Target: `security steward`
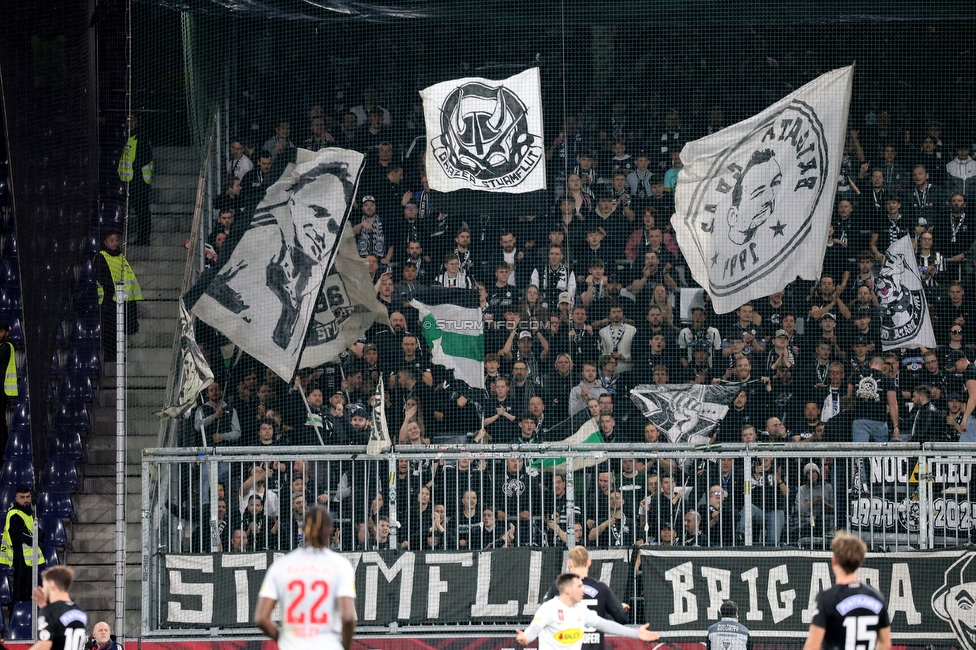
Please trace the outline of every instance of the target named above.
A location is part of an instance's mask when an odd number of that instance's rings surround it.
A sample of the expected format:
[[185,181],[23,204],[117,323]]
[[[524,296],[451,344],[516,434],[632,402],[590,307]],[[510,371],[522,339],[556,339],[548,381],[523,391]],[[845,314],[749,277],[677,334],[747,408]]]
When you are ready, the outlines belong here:
[[93,263],[97,281],[98,302],[100,306],[103,349],[105,362],[114,362],[116,358],[116,284],[121,281],[126,298],[125,334],[135,334],[139,328],[135,301],[143,300],[141,288],[132,268],[121,251],[121,235],[116,231],[109,231],[103,238],[101,249],[94,257]]
[[[0,566],[13,567],[11,614],[17,602],[25,602],[31,599],[33,582],[32,577],[32,569],[34,562],[33,536],[34,524],[31,489],[26,486],[18,486],[14,503],[8,511],[0,545]],[[38,550],[38,565],[44,565],[45,559]],[[44,538],[43,530],[39,532],[39,542]]]
[[749,631],[743,624],[739,623],[737,604],[731,600],[724,600],[719,609],[720,620],[709,627],[705,644],[708,650],[751,650],[752,643]]
[[120,180],[126,183],[129,191],[128,204],[128,213],[131,218],[129,222],[132,235],[132,245],[149,245],[151,230],[150,201],[150,191],[154,176],[154,166],[152,146],[148,138],[140,132],[138,118],[130,115],[127,121],[129,135],[117,169]]

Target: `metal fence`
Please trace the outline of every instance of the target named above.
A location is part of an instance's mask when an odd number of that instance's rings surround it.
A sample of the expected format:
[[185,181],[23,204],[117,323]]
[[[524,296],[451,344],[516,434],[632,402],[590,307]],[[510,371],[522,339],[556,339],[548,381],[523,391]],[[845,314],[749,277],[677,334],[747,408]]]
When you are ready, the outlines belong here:
[[[348,448],[248,448],[222,454],[200,449],[146,451],[143,462],[143,631],[154,631],[163,617],[160,602],[153,601],[165,576],[164,557],[175,555],[286,552],[301,544],[303,510],[313,503],[328,505],[336,521],[333,549],[346,553],[381,550],[451,552],[509,548],[567,548],[580,543],[591,549],[633,549],[640,545],[721,548],[751,547],[756,553],[776,553],[782,547],[827,550],[834,531],[846,528],[861,536],[873,550],[936,549],[969,543],[976,519],[976,507],[970,496],[974,452],[953,446],[897,444],[878,446],[800,444],[770,447],[740,445],[710,448],[605,445],[571,449],[553,446],[493,447],[402,447],[382,457],[369,457]],[[634,580],[633,590],[621,598],[635,599],[641,591]]]

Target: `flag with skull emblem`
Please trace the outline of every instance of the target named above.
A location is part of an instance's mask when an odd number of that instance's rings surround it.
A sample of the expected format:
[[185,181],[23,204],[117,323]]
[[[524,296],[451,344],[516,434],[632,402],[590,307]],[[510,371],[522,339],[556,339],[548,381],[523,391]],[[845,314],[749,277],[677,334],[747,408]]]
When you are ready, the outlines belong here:
[[845,140],[853,70],[852,66],[825,73],[755,116],[684,146],[680,155],[684,165],[679,173],[675,190],[675,213],[670,220],[693,277],[709,293],[715,311],[720,314],[734,310],[744,303],[781,290],[797,276],[810,281],[820,278]]
[[540,75],[538,68],[534,68],[500,81],[478,78],[464,78],[435,84],[421,91],[427,132],[426,170],[430,189],[447,193],[463,189],[509,193],[523,193],[545,189],[546,183]]

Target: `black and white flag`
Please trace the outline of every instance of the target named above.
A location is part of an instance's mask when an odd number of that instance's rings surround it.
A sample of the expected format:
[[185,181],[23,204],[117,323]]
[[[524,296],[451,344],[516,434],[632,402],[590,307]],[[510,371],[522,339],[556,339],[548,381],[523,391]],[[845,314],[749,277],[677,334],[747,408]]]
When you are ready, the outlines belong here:
[[426,170],[430,188],[435,191],[448,192],[464,189],[510,193],[522,193],[545,189],[546,183],[540,75],[537,67],[500,81],[478,78],[464,78],[435,84],[421,91],[427,132]]
[[196,404],[197,397],[214,381],[214,375],[196,341],[194,323],[181,297],[179,303],[181,341],[180,339],[181,370],[177,377],[180,384],[178,395],[173,399],[169,405],[157,414],[161,419],[175,418],[188,415],[190,411]]
[[307,332],[305,345],[299,367],[315,367],[336,360],[342,352],[355,343],[374,322],[389,324],[388,312],[378,299],[368,269],[368,262],[360,257],[349,225],[346,224],[331,273],[325,279],[315,305],[314,313]]
[[853,68],[847,67],[824,74],[753,117],[686,145],[681,152],[682,167],[675,190],[675,213],[671,222],[694,279],[709,293],[716,313],[730,312],[747,302],[781,290],[796,277],[817,281],[821,272],[845,142]]
[[359,152],[329,147],[317,153],[299,149],[296,163],[288,166],[279,181],[270,187],[255,211],[254,218],[230,257],[192,309],[197,316],[223,334],[243,350],[284,378],[291,379],[298,366],[308,327],[325,275],[331,267],[354,196],[364,157]]
[[729,405],[742,388],[737,382],[717,385],[688,385],[684,384],[640,385],[630,391],[631,400],[648,421],[655,424],[660,431],[671,443],[692,444],[705,444],[711,439],[715,428],[728,412]]
[[885,262],[875,283],[875,291],[879,301],[881,312],[880,328],[882,349],[887,350],[901,348],[936,347],[936,341],[922,282],[910,237],[906,236],[890,244],[885,254]]

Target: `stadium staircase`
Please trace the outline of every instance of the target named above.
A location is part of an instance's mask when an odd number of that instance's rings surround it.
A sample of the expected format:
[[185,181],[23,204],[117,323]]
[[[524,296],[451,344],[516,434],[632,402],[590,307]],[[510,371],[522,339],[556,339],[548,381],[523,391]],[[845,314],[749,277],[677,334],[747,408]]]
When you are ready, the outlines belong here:
[[[183,242],[189,237],[200,165],[197,149],[190,147],[157,147],[154,151],[156,176],[152,191],[152,246],[129,246],[125,252],[141,284],[144,300],[139,305],[140,332],[128,338],[126,412],[127,460],[126,483],[127,559],[126,582],[126,636],[138,635],[140,627],[141,571],[141,450],[158,445],[159,420],[155,414],[164,406],[166,383],[172,367],[171,352],[178,321],[178,300],[186,256]],[[93,414],[92,429],[80,488],[76,496],[75,515],[67,563],[78,569],[78,580],[71,593],[89,610],[90,621],[106,620],[114,626],[115,594],[115,545],[116,379],[115,364],[106,364]]]

